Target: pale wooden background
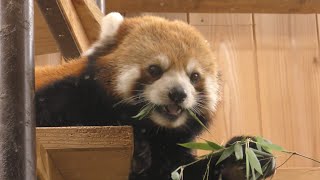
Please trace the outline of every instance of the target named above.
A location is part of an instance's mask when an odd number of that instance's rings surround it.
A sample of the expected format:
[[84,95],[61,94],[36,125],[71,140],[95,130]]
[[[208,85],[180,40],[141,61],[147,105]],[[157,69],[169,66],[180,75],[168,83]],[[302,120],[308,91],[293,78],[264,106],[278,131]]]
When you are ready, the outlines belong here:
[[[276,14],[238,14],[158,13],[154,15],[163,16],[170,19],[179,19],[187,22],[199,29],[211,44],[212,48],[215,52],[221,68],[223,81],[222,86],[223,97],[216,116],[211,127],[212,135],[204,134],[204,138],[222,143],[227,141],[230,137],[237,135],[261,135],[286,148],[320,160],[320,70],[319,47],[319,27],[318,16],[314,14]],[[36,56],[36,65],[55,64],[61,64],[61,59],[59,53],[47,55]],[[307,167],[319,165],[307,160],[299,158],[293,158],[284,166],[291,167]],[[278,153],[280,164],[287,156]],[[132,16],[137,14],[130,14],[126,16]]]

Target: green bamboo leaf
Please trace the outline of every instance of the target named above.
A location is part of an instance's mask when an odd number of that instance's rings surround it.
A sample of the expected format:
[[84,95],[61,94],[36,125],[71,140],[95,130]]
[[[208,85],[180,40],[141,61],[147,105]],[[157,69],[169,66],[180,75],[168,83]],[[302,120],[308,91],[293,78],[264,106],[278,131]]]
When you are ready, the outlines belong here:
[[258,144],[263,144],[265,140],[260,136],[256,136],[255,138],[256,142],[260,143]]
[[267,145],[266,145],[269,149],[277,151],[283,151],[286,150],[282,147],[278,145],[274,144],[269,144]]
[[149,105],[144,107],[143,107],[138,114],[132,117],[133,118],[139,119],[140,120],[146,117],[154,107],[155,106]]
[[177,144],[186,148],[193,149],[208,150],[212,151],[216,150],[212,148],[209,144],[205,143],[189,142],[191,143],[187,143]]
[[259,136],[255,137],[255,138],[257,142],[257,144],[256,142],[258,148],[258,144],[263,149],[268,152],[271,153],[272,153],[272,151],[267,145],[267,144],[271,144],[263,138]]
[[274,156],[272,154],[262,151],[260,151],[256,149],[252,149],[252,150],[256,155],[258,157],[268,157],[272,158]]
[[255,154],[250,147],[249,149],[248,147],[247,151],[248,159],[250,163],[250,166],[262,175],[263,174],[260,162],[259,161]]
[[261,145],[262,149],[271,154],[272,152],[272,150],[266,146],[262,145],[262,147]]
[[223,152],[216,164],[217,165],[218,164],[227,158],[234,153],[234,146],[229,146],[231,147],[226,148]]
[[252,178],[253,180],[257,180],[255,174],[255,169],[253,168],[251,168]]
[[189,109],[187,109],[190,115],[203,127],[210,133],[209,129],[206,127],[196,115],[196,114]]
[[262,168],[262,170],[263,174],[261,175],[262,174],[256,173],[255,176],[256,174],[256,179],[258,179],[262,176],[264,176],[265,173],[272,160],[269,160]]
[[246,179],[249,180],[250,176],[250,164],[249,160],[247,144],[246,145],[245,151],[246,157]]
[[261,145],[257,143],[256,142],[257,149],[260,151],[262,151]]
[[243,151],[242,146],[238,141],[235,145],[234,149],[236,158],[238,160],[242,160],[243,158]]
[[259,136],[255,137],[255,138],[257,142],[257,145],[261,145],[264,150],[271,153],[272,150],[278,151],[282,151],[286,150],[282,147],[278,145],[274,144],[263,138]]
[[206,140],[207,144],[213,148],[214,150],[218,150],[223,149],[223,146],[220,145],[213,142],[209,141]]

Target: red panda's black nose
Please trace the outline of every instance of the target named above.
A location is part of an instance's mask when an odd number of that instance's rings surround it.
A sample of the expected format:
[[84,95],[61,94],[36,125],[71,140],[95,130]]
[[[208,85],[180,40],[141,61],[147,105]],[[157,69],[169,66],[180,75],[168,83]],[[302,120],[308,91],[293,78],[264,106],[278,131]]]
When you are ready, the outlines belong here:
[[186,90],[180,86],[178,86],[173,88],[169,91],[168,97],[172,100],[170,101],[172,101],[177,104],[179,104],[183,102],[186,98],[187,97]]

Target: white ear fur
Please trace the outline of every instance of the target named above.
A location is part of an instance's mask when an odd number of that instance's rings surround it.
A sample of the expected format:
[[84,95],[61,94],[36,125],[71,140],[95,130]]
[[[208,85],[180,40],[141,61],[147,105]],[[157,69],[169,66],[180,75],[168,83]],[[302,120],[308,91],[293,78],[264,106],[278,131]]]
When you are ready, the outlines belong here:
[[82,56],[89,56],[95,53],[97,48],[104,46],[113,41],[114,37],[116,34],[120,26],[124,19],[122,15],[120,13],[116,12],[112,12],[103,17],[101,25],[101,30],[99,38],[94,44],[92,44],[90,48],[83,53],[82,52]]
[[119,28],[124,19],[122,15],[120,13],[116,12],[112,12],[103,17],[102,22],[101,28],[100,39],[102,39],[108,36],[114,36]]

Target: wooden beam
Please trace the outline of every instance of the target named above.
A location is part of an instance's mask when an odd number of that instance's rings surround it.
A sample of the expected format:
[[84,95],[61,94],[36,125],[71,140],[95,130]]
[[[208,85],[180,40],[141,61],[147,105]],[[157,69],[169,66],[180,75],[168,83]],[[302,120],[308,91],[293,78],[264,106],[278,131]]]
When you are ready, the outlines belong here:
[[62,54],[65,58],[74,58],[80,56],[81,50],[77,45],[76,39],[74,39],[74,34],[71,33],[68,21],[65,17],[65,15],[61,10],[58,0],[52,0],[48,1],[42,0],[36,0],[40,10],[42,13],[49,27],[50,31],[55,39]]
[[320,0],[227,0],[229,1],[221,0],[165,0],[134,0],[136,1],[128,0],[107,0],[106,3],[106,8],[107,12],[113,11],[126,12],[200,12],[215,13],[219,12],[228,13],[320,13]]
[[101,23],[100,25],[101,20],[103,17],[103,15],[101,11],[93,0],[74,0],[72,2],[74,6],[78,16],[82,24],[83,28],[85,31],[89,41],[89,43],[92,43],[98,39],[100,33],[100,29]]
[[51,33],[47,24],[39,8],[37,3],[35,3],[34,6],[34,23],[35,29],[34,27],[35,33],[35,55],[40,55],[54,53],[59,52],[59,49],[55,40]]
[[81,22],[77,13],[73,5],[72,1],[68,0],[56,0],[60,9],[69,28],[69,30],[80,53],[81,53],[86,50],[90,46],[89,41]]
[[[40,9],[47,23],[54,38],[55,39],[62,54],[66,58],[74,58],[79,56],[84,51],[98,38],[100,31],[100,22],[103,16],[102,12],[97,6],[93,0],[73,0],[75,1],[63,0],[47,1],[37,0]],[[44,52],[51,53],[45,48],[48,44],[42,44],[44,50],[41,54]],[[41,50],[43,49],[37,48]]]
[[133,152],[133,137],[132,128],[123,126],[103,127],[66,127],[44,128],[37,128],[37,163],[38,177],[42,180],[58,180],[62,179],[93,180],[108,179],[119,180],[128,179],[131,161],[131,157]]

